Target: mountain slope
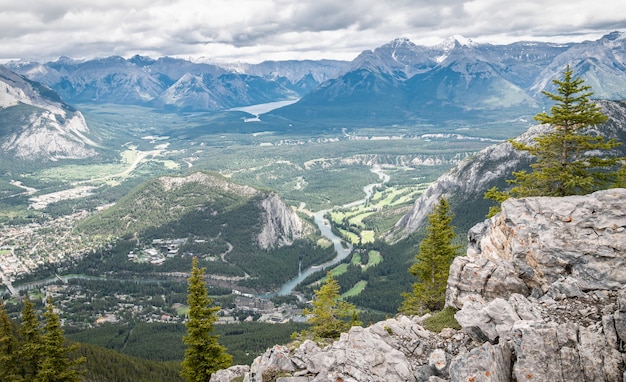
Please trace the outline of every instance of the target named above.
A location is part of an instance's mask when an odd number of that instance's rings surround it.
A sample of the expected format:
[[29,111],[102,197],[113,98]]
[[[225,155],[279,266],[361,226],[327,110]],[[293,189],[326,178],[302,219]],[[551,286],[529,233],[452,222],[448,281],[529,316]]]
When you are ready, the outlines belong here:
[[[79,229],[85,232],[116,237],[128,235],[150,237],[173,238],[195,236],[206,238],[211,236],[216,241],[227,241],[232,234],[223,225],[241,224],[236,231],[249,233],[249,237],[238,239],[248,245],[255,245],[263,249],[290,244],[303,236],[303,223],[292,210],[273,194],[259,191],[251,187],[237,184],[219,176],[201,172],[197,172],[183,177],[162,177],[149,181],[135,189],[112,207],[83,222]],[[245,211],[255,214],[246,216],[237,216],[237,212]]]
[[80,159],[95,156],[97,144],[90,138],[91,134],[82,114],[63,102],[55,92],[37,83],[20,76],[0,65],[0,131],[2,154],[14,158],[29,160],[39,160]]
[[157,107],[175,108],[182,111],[223,110],[238,106],[272,102],[278,99],[296,98],[298,94],[273,81],[268,81],[259,77],[229,73],[215,77],[208,74],[193,75],[186,73],[175,83],[158,96],[151,104]]
[[341,74],[346,71],[350,63],[346,61],[326,60],[309,60],[265,61],[258,64],[239,64],[231,68],[236,72],[256,76],[269,80],[276,81],[301,96],[308,93],[325,81],[336,78]]
[[[461,162],[431,185],[416,201],[412,209],[396,223],[395,227],[387,236],[388,240],[395,241],[405,238],[412,233],[422,228],[435,203],[442,197],[450,198],[452,209],[457,217],[458,232],[465,232],[474,224],[482,220],[487,213],[490,202],[484,200],[483,193],[495,185],[502,187],[506,186],[505,180],[512,178],[512,172],[521,170],[530,163],[530,158],[524,153],[514,150],[510,143],[504,142],[481,150],[478,154]],[[608,122],[596,128],[596,132],[608,138],[615,138],[623,143],[616,150],[617,155],[626,156],[626,101],[599,101],[600,105],[609,118]],[[549,127],[544,125],[535,125],[515,140],[530,143],[534,137],[548,131]]]
[[591,86],[594,92],[594,97],[600,99],[626,99],[626,33],[615,32],[602,37],[596,41],[588,41],[574,45],[554,58],[550,64],[546,66],[536,78],[530,89],[531,94],[538,94],[545,89],[552,92],[555,88],[551,80],[561,73],[568,63],[576,75],[584,79],[586,83]]

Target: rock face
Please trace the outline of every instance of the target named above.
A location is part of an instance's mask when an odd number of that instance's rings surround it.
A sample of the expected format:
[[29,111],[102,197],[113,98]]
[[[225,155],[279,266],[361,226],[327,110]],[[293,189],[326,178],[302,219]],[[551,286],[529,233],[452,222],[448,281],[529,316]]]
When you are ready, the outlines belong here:
[[457,258],[451,268],[447,294],[447,304],[460,308],[468,300],[492,299],[496,297],[506,297],[513,292],[540,297],[547,293],[551,296],[563,294],[567,297],[581,296],[588,290],[615,290],[621,288],[626,282],[626,189],[611,189],[584,196],[572,196],[561,198],[540,197],[508,200],[503,203],[502,212],[491,219],[477,225],[470,230],[467,257]]
[[508,380],[573,381],[621,381],[625,376],[624,354],[625,314],[623,310],[626,294],[626,189],[611,189],[583,196],[556,198],[541,197],[509,200],[503,203],[501,213],[469,230],[468,256],[455,259],[450,271],[446,304],[459,309],[455,316],[465,332],[476,340],[511,347],[514,356]]
[[[438,178],[415,202],[411,210],[398,221],[393,229],[386,237],[389,241],[397,241],[406,237],[420,228],[425,222],[434,205],[443,197],[448,199],[452,194],[463,199],[479,194],[481,198],[483,193],[496,181],[503,178],[524,164],[528,163],[529,159],[526,153],[515,150],[509,142],[506,142],[490,146],[480,151],[474,156],[468,157],[458,163],[447,173]],[[525,143],[531,143],[533,138],[549,131],[549,127],[544,125],[535,125],[515,140]]]
[[263,228],[257,239],[259,247],[266,249],[278,246],[291,245],[295,239],[303,237],[303,222],[292,209],[290,209],[276,194],[272,193],[265,198],[261,200],[261,206],[264,210],[263,219]]
[[6,155],[24,160],[37,160],[54,161],[62,159],[83,159],[97,155],[96,148],[100,147],[89,136],[93,135],[90,131],[82,114],[60,100],[57,94],[41,85],[27,80],[0,65],[0,117],[3,121],[3,128],[0,134],[1,145],[0,150]]
[[281,382],[354,381],[474,381],[563,381],[626,381],[626,266],[626,189],[612,189],[585,196],[558,198],[529,198],[504,202],[501,214],[474,227],[469,234],[468,256],[455,259],[450,271],[446,304],[459,309],[455,315],[463,330],[444,329],[439,335],[425,330],[422,325],[424,318],[402,316],[377,323],[367,328],[354,327],[333,343],[322,348],[310,341],[288,346],[276,345],[254,361],[249,370],[236,366],[232,371],[214,375],[210,381],[224,382],[232,380],[220,375],[237,376],[248,382],[275,380]]

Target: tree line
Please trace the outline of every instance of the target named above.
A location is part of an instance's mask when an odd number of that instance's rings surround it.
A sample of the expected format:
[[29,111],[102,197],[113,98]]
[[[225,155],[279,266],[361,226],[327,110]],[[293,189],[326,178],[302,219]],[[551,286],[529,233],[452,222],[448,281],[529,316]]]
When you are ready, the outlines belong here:
[[71,355],[78,349],[78,344],[69,344],[65,339],[58,315],[54,311],[52,300],[48,298],[46,309],[43,315],[44,321],[43,325],[39,320],[32,304],[29,299],[25,296],[20,323],[13,322],[7,314],[2,303],[0,301],[0,380],[13,382],[22,381],[47,382],[79,382],[84,371],[81,366],[85,361],[85,357],[76,357]]

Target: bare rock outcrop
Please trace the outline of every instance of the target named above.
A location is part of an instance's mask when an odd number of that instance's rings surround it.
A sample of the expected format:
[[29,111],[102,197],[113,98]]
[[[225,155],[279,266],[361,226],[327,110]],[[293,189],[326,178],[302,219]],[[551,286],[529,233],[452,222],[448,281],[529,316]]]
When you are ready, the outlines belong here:
[[626,311],[626,278],[626,189],[610,189],[589,195],[558,198],[541,197],[509,200],[502,204],[502,213],[470,229],[467,257],[456,258],[450,270],[446,304],[460,309],[455,316],[465,332],[477,341],[483,341],[494,346],[506,345],[512,349],[512,361],[509,380],[560,381],[622,381],[625,376],[625,359]]
[[[399,316],[397,318],[379,322],[367,328],[354,327],[347,333],[343,333],[340,339],[329,345],[323,347],[309,340],[289,347],[281,345],[274,346],[252,363],[249,373],[245,373],[244,382],[258,382],[270,380],[272,376],[281,376],[275,381],[292,382],[352,381],[367,382],[433,381],[437,378],[448,381],[451,360],[457,355],[467,353],[468,349],[478,346],[466,334],[450,329],[438,334],[425,330],[421,325],[422,319],[418,317]],[[211,382],[224,381],[216,377],[212,377]]]
[[286,245],[291,245],[293,241],[303,236],[303,222],[292,209],[285,204],[276,194],[272,193],[261,201],[261,206],[264,211],[262,218],[263,220],[263,227],[261,233],[258,235],[257,240],[260,247],[265,249],[273,247],[280,247]]
[[586,290],[617,290],[626,284],[626,189],[610,189],[583,196],[571,196],[560,198],[538,197],[519,199],[509,199],[502,204],[502,211],[496,216],[470,229],[467,256],[455,259],[450,271],[447,292],[447,304],[461,308],[466,300],[490,300],[498,297],[507,298],[512,292],[539,297],[547,293],[553,296],[563,294],[568,297],[580,296]]

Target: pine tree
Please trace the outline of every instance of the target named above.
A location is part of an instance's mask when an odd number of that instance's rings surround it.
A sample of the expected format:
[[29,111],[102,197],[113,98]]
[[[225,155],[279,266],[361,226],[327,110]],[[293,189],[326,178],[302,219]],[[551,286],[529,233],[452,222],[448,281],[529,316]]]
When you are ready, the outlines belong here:
[[460,246],[452,243],[456,236],[451,224],[453,217],[447,200],[442,198],[429,216],[426,237],[422,240],[415,262],[409,269],[409,273],[417,277],[418,281],[413,284],[412,293],[403,293],[404,300],[400,308],[401,312],[407,314],[421,314],[428,310],[433,311],[442,309],[445,302],[445,293],[450,265],[452,261],[459,253]]
[[30,381],[34,380],[39,366],[43,344],[42,333],[39,322],[32,303],[26,295],[23,301],[24,305],[21,314],[21,323],[18,330],[19,336],[19,349],[18,353],[20,374],[25,380]]
[[[341,300],[339,292],[340,286],[333,276],[332,273],[328,272],[326,281],[319,289],[315,291],[315,297],[312,303],[313,306],[311,310],[305,309],[304,314],[312,316],[307,320],[311,325],[310,332],[314,339],[321,340],[338,338],[342,332],[346,332],[353,326],[357,326],[361,324],[358,320],[355,306],[345,301]],[[307,336],[308,332],[303,332],[304,336]]]
[[19,348],[18,341],[16,337],[15,328],[5,310],[1,300],[0,301],[0,381],[12,382],[21,380],[19,374],[17,352]]
[[[485,194],[486,198],[500,202],[510,197],[547,196],[560,196],[586,194],[597,190],[609,188],[617,182],[618,168],[623,159],[611,154],[611,150],[621,144],[614,139],[606,141],[602,136],[595,135],[584,129],[606,122],[607,118],[596,104],[590,101],[592,94],[591,87],[584,84],[584,80],[578,77],[573,78],[573,73],[568,64],[562,80],[556,79],[552,81],[558,89],[556,94],[545,91],[541,92],[555,103],[551,110],[551,114],[544,112],[537,114],[534,118],[539,122],[553,126],[555,130],[535,138],[533,146],[510,140],[515,149],[527,152],[537,160],[531,164],[531,172],[523,171],[513,172],[515,179],[506,181],[514,185],[509,191],[503,192],[494,187]],[[497,207],[489,212],[491,216],[498,211]]]
[[80,382],[82,371],[78,369],[86,359],[82,357],[75,359],[70,358],[70,353],[75,352],[78,348],[78,344],[65,345],[64,331],[61,327],[59,317],[54,311],[54,307],[51,299],[48,299],[46,310],[44,313],[45,324],[43,329],[42,340],[41,359],[37,373],[34,382]]
[[187,345],[180,375],[190,382],[200,382],[209,381],[211,374],[218,370],[229,367],[232,361],[232,356],[226,352],[226,348],[218,344],[218,336],[212,334],[220,307],[213,306],[213,301],[209,298],[204,279],[204,268],[198,268],[197,258],[193,258],[191,275],[188,281],[188,291],[189,319],[185,324],[187,328],[187,335],[183,337],[183,342]]

